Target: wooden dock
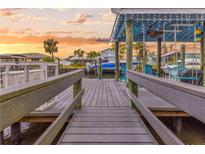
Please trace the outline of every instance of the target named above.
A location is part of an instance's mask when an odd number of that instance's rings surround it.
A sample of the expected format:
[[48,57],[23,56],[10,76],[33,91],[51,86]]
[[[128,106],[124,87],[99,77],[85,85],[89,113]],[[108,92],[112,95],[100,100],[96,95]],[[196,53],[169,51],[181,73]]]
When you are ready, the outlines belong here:
[[135,111],[128,107],[124,107],[83,107],[81,110],[77,111],[71,121],[67,127],[58,144],[157,144],[155,140],[150,133],[140,118]]
[[[82,102],[82,107],[128,107],[128,101],[129,99],[126,90],[125,82],[117,82],[113,79],[105,79],[101,80],[95,79],[83,79],[82,85],[85,90],[85,94],[83,95]],[[54,121],[57,116],[61,113],[66,104],[70,103],[73,99],[72,92],[73,94],[73,87],[71,86],[57,96],[57,101],[47,109],[40,111],[34,111],[24,117],[19,121],[26,122],[50,122]],[[139,88],[139,100],[157,116],[159,117],[172,116],[189,116],[188,114],[182,111],[173,105],[155,95],[143,88]]]

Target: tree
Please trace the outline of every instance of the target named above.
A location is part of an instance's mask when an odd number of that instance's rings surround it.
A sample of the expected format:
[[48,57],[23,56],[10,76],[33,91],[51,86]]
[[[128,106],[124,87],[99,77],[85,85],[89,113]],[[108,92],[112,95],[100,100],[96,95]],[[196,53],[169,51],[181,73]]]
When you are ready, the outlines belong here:
[[137,58],[139,59],[143,59],[144,58],[143,55],[143,47],[145,51],[145,56],[144,54],[145,58],[147,57],[148,49],[146,48],[146,44],[142,42],[138,42],[134,44],[133,43],[133,48],[136,50],[137,54]]
[[165,55],[168,51],[167,45],[164,43],[162,46],[162,50]]
[[44,41],[44,46],[45,52],[49,53],[50,55],[51,53],[52,59],[54,59],[54,53],[57,52],[58,52],[58,47],[57,46],[58,42],[56,40],[52,39],[48,39]]
[[[126,52],[126,46],[127,45],[123,44],[120,43],[119,49],[120,55],[120,59],[123,59],[124,61],[124,56]],[[111,46],[111,50],[114,51],[115,51],[115,46],[114,42]]]
[[76,49],[78,50],[74,50],[74,56],[77,56],[78,58],[82,57],[83,59],[83,57],[86,52],[85,51],[81,49]]
[[120,44],[119,50],[120,52],[120,59],[124,60],[124,56],[126,52],[126,45],[124,44]]

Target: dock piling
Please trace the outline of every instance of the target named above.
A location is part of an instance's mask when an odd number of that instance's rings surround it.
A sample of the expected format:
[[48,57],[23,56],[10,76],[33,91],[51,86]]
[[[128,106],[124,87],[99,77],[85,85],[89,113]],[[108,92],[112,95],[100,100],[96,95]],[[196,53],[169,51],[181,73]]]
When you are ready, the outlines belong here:
[[184,68],[185,64],[185,45],[183,43],[181,46],[181,57],[180,55],[181,59],[181,63]]
[[4,142],[4,131],[0,131],[0,144],[1,146]]
[[133,22],[131,20],[127,20],[126,23],[126,70],[132,70],[132,65],[133,51],[132,52],[133,48]]
[[15,122],[15,123],[11,125],[11,143],[15,145],[16,145],[20,144],[21,136],[21,126],[20,122]]
[[174,122],[173,120],[174,124],[174,128],[177,133],[180,133],[182,129],[182,117],[174,117]]
[[115,41],[115,80],[118,81],[120,80],[120,70],[119,55],[119,41]]
[[203,35],[201,45],[201,63],[202,75],[203,77],[202,78],[204,88],[205,86],[205,44],[204,46],[205,42],[205,22],[203,22]]
[[161,75],[161,37],[158,37],[157,42],[157,71],[159,78]]

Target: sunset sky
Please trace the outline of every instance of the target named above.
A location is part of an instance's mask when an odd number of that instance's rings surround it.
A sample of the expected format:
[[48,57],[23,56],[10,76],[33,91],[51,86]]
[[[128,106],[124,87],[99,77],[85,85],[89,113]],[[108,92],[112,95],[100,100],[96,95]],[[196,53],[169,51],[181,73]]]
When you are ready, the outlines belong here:
[[68,57],[68,56],[73,54],[73,50],[80,48],[87,51],[92,50],[101,50],[106,48],[111,45],[108,43],[97,42],[96,40],[99,38],[109,38],[111,33],[115,18],[115,15],[111,13],[111,9],[95,9],[90,9],[0,9],[0,54],[11,53],[24,53],[33,52],[44,53],[43,42],[45,40],[48,38],[53,38],[59,41],[58,49],[59,47],[59,53],[55,55],[62,58]]

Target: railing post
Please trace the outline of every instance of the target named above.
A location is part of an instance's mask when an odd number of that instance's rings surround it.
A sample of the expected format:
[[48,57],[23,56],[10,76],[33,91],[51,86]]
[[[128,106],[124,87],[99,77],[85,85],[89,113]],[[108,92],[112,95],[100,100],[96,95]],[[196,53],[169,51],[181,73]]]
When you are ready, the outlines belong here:
[[44,74],[45,67],[44,69],[44,64],[42,64],[40,65],[41,73],[41,79],[44,79],[45,75]]
[[16,145],[20,144],[21,136],[21,124],[19,122],[15,122],[15,123],[11,125],[11,143],[15,145]]
[[[78,80],[78,81],[74,83],[73,88],[73,98],[75,98],[78,93],[82,90],[82,79]],[[77,106],[76,104],[76,108],[79,109],[81,108],[82,104],[82,98],[81,98],[78,104]]]
[[6,65],[5,72],[5,80],[4,78],[5,85],[4,83],[5,88],[8,88],[9,86],[9,65]]
[[48,65],[46,64],[44,64],[44,78],[47,79],[48,77]]
[[[128,81],[127,86],[130,91],[137,97],[138,97],[138,84],[137,84],[131,80],[129,78]],[[131,108],[135,108],[135,107],[134,103],[130,100],[129,101],[129,105]]]
[[25,65],[24,71],[25,73],[25,82],[29,82],[29,65]]
[[56,65],[55,70],[55,75],[56,77],[59,73],[59,65],[60,64]]

